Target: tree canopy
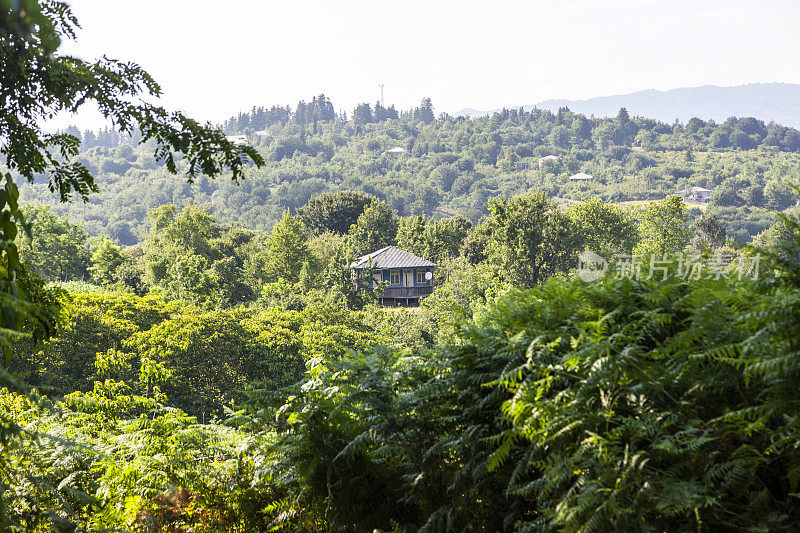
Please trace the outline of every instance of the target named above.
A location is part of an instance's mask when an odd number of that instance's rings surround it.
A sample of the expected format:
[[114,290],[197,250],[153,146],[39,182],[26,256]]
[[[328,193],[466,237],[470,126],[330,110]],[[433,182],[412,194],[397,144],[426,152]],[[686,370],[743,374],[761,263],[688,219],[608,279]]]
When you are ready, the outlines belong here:
[[[570,111],[506,110],[476,119],[436,115],[429,97],[409,111],[362,103],[348,120],[323,93],[292,107],[253,108],[223,125],[256,141],[257,148],[231,145],[219,131],[148,103],[161,89],[137,65],[104,58],[94,63],[60,54],[61,39],[74,39],[78,26],[67,5],[53,0],[0,1],[0,151],[6,159],[0,205],[0,531],[792,531],[800,521],[800,312],[800,227],[790,175],[800,168],[798,132],[751,118],[664,124],[620,110],[614,118],[588,118]],[[439,264],[433,271],[432,292],[415,308],[389,308],[375,304],[387,283],[350,267],[356,257],[394,243]],[[96,132],[45,133],[41,123],[58,111],[72,111],[92,101],[115,126]],[[19,185],[57,201],[89,199],[66,206],[22,205]],[[659,263],[663,276],[623,275],[642,254]],[[587,282],[577,261],[587,249],[602,255],[602,268]],[[707,206],[678,196],[703,185],[716,187]],[[686,260],[714,269],[710,275],[686,276]],[[591,179],[569,180],[576,172],[592,172]],[[229,175],[225,186],[209,179]]]
[[312,233],[330,232],[338,234],[346,234],[364,211],[372,202],[374,198],[368,195],[353,191],[338,191],[320,195],[310,199],[306,205],[297,210],[297,214],[304,227]]

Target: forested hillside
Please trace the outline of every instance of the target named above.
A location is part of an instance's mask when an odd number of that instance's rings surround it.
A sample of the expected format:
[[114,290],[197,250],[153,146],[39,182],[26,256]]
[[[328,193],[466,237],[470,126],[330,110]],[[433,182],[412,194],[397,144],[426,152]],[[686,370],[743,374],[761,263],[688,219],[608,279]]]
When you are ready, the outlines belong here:
[[[146,102],[160,95],[159,85],[135,64],[107,59],[91,62],[59,52],[61,43],[79,30],[68,5],[54,0],[0,3],[0,152],[4,159],[0,206],[0,532],[416,532],[795,531],[800,518],[800,221],[797,215],[798,131],[747,118],[669,125],[619,112],[615,119],[590,119],[563,109],[557,113],[508,111],[476,120],[435,115],[430,99],[411,111],[360,104],[348,120],[323,95],[294,108],[256,109],[215,129]],[[377,305],[389,282],[374,279],[375,263],[353,268],[356,258],[392,244],[425,259],[432,292],[414,308]],[[46,133],[41,124],[62,110],[75,110],[88,100],[114,121],[117,131]],[[698,201],[693,185],[713,188],[709,203]]]
[[[381,199],[400,216],[419,215],[447,218],[459,213],[474,222],[486,214],[486,202],[496,196],[506,197],[536,189],[563,200],[582,200],[596,196],[608,202],[656,200],[696,185],[715,190],[709,208],[725,222],[733,239],[743,243],[772,224],[769,209],[781,210],[795,203],[791,192],[781,181],[800,171],[800,135],[797,130],[748,118],[732,118],[720,124],[693,119],[684,124],[666,124],[643,117],[631,117],[622,109],[615,119],[594,119],[562,109],[558,112],[508,110],[483,118],[435,116],[431,101],[425,98],[419,108],[398,113],[393,107],[361,105],[348,117],[335,114],[333,104],[322,95],[292,107],[259,108],[232,118],[223,125],[228,134],[244,135],[267,162],[262,168],[250,168],[240,183],[200,177],[192,183],[171,174],[153,158],[151,146],[138,147],[110,132],[70,132],[83,138],[80,159],[95,175],[100,191],[85,203],[60,204],[57,208],[94,235],[104,232],[119,244],[131,245],[142,240],[147,231],[147,211],[168,203],[204,206],[221,222],[258,230],[269,230],[287,209],[293,213],[316,195],[333,190],[361,191]],[[24,202],[54,202],[42,175],[33,186],[20,187]],[[571,181],[567,178],[581,171],[594,177],[593,181]],[[540,157],[558,156],[539,164]],[[405,151],[399,154],[388,151],[398,147]]]

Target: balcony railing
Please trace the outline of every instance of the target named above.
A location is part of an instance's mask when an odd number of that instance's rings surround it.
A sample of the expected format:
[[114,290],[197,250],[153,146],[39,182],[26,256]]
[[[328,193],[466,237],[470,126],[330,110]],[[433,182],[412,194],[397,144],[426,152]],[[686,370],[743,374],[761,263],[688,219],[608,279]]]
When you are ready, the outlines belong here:
[[429,296],[432,292],[434,287],[428,286],[422,286],[418,287],[387,287],[380,296],[380,298],[407,298]]

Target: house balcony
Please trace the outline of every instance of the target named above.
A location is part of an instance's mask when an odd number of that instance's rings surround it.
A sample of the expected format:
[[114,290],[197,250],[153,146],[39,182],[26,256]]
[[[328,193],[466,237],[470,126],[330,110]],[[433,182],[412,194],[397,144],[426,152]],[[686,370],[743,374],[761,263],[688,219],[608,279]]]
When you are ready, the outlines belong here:
[[418,287],[390,287],[386,288],[379,298],[418,298],[430,295],[433,291],[433,286],[420,286]]

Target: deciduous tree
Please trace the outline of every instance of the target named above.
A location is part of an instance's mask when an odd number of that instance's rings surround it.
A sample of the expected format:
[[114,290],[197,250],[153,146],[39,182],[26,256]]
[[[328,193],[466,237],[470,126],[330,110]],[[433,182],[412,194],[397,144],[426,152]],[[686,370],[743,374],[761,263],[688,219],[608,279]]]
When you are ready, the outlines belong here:
[[355,254],[359,256],[370,253],[396,242],[398,227],[397,217],[391,209],[383,202],[374,200],[370,205],[358,218],[356,222],[351,228],[350,233],[352,246]]
[[297,216],[307,230],[315,235],[326,231],[338,234],[345,234],[349,231],[351,226],[371,203],[375,198],[363,193],[352,191],[336,191],[338,192],[325,193],[311,198],[308,203],[297,211]]
[[618,254],[630,254],[637,243],[639,237],[635,221],[631,215],[623,209],[617,206],[605,204],[596,197],[587,201],[573,205],[569,210],[568,214],[582,235],[584,246],[608,260]]
[[21,212],[31,232],[20,232],[17,239],[20,259],[34,269],[38,274],[51,281],[63,281],[84,279],[88,273],[90,253],[87,244],[88,235],[80,225],[70,223],[65,217],[55,214],[49,206],[31,204],[22,207]]
[[574,267],[583,244],[580,233],[571,219],[567,216],[540,190],[508,199],[493,199],[488,206],[490,210],[488,252],[489,261],[496,265],[508,276],[509,280],[521,287],[532,287],[551,276]]
[[105,236],[99,242],[92,253],[90,270],[92,274],[92,278],[100,285],[110,285],[119,281],[117,271],[128,259],[121,249]]
[[640,210],[637,216],[639,220],[639,232],[642,238],[635,251],[640,254],[655,254],[660,255],[675,253],[682,250],[687,243],[690,235],[690,230],[688,226],[686,207],[680,197],[672,195],[663,200],[648,203],[645,207]]

